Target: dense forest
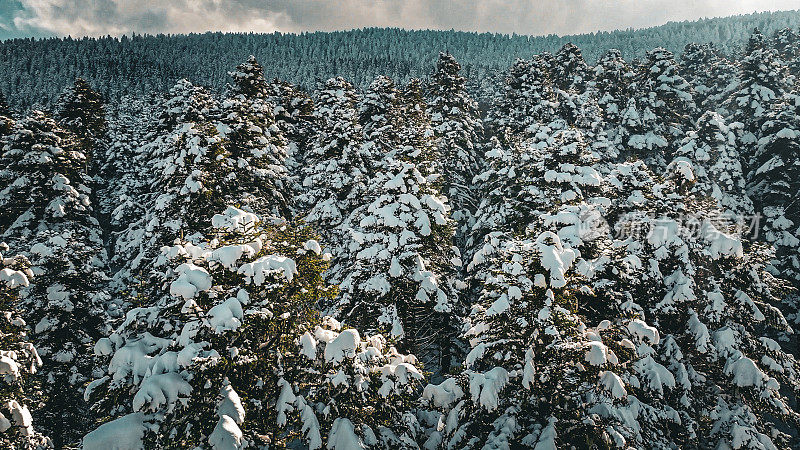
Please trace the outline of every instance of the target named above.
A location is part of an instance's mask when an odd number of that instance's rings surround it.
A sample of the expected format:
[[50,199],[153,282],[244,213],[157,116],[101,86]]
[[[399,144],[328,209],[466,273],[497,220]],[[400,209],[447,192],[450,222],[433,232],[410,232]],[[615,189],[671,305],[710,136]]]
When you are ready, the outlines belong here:
[[679,55],[687,43],[714,43],[721,53],[733,57],[743,51],[751,31],[756,27],[769,36],[781,28],[800,28],[799,10],[761,13],[738,16],[669,23],[658,27],[568,36],[535,36],[447,31],[384,29],[375,28],[336,32],[315,32],[298,34],[218,33],[179,35],[138,35],[117,37],[77,38],[14,39],[0,42],[0,92],[5,93],[10,104],[23,110],[52,107],[63,87],[82,77],[107,99],[115,102],[124,95],[140,96],[167,92],[178,79],[186,78],[220,93],[228,83],[228,71],[254,54],[263,66],[266,78],[285,80],[308,91],[316,89],[328,78],[340,76],[353,83],[358,90],[366,89],[375,77],[385,75],[400,83],[430,75],[440,51],[452,54],[462,65],[462,74],[468,80],[467,91],[481,104],[490,103],[493,92],[503,81],[505,70],[519,57],[526,58],[544,51],[554,53],[568,42],[578,45],[588,63],[594,63],[610,48],[619,49],[627,61],[645,57],[646,52],[659,46]]
[[[625,33],[594,36],[591,65],[574,43],[510,62],[480,108],[457,56],[442,49],[421,79],[400,68],[375,77],[364,90],[346,77],[331,77],[311,90],[269,77],[257,56],[244,57],[229,71],[226,86],[214,89],[183,79],[159,93],[166,72],[144,73],[136,89],[153,88],[151,94],[107,98],[82,77],[72,81],[46,110],[26,108],[47,97],[48,89],[12,91],[13,102],[0,101],[0,311],[0,445],[5,448],[186,449],[484,449],[627,448],[800,449],[798,337],[800,266],[800,32],[796,27],[751,33],[738,52],[707,43],[687,43],[678,55],[657,45],[633,61],[625,55],[651,41],[620,49],[597,50]],[[254,34],[129,39],[10,41],[2,44],[3,60],[32,61],[26,71],[44,77],[45,58],[99,53],[99,45],[146,47],[166,66],[174,49],[194,40],[262,39]],[[108,89],[117,79],[98,72],[89,78]],[[456,41],[468,34],[418,34]],[[206,50],[220,53],[215,65],[230,57],[225,46]],[[347,33],[302,38],[346,40]],[[83,71],[76,65],[46,83]],[[126,52],[131,75],[143,70]],[[376,36],[405,32],[366,30]],[[3,86],[21,87],[18,77]]]

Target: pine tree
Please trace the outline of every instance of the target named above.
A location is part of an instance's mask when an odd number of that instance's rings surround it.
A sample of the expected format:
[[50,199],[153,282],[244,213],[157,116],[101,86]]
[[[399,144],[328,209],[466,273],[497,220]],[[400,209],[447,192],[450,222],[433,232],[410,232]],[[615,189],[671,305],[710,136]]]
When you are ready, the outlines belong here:
[[180,80],[171,90],[162,107],[162,112],[146,145],[139,150],[136,166],[147,172],[145,176],[147,185],[139,203],[145,205],[144,215],[122,232],[117,239],[114,262],[120,267],[115,276],[121,286],[131,286],[133,280],[143,280],[151,276],[151,266],[162,246],[172,243],[176,238],[193,236],[206,230],[212,211],[224,204],[226,193],[221,187],[227,173],[225,163],[227,154],[213,119],[218,113],[219,106],[205,89],[193,85],[186,80]]
[[[14,125],[14,121],[11,116],[12,112],[6,103],[1,91],[0,94],[0,148],[5,145],[5,138],[12,132]],[[6,180],[5,182],[2,178],[4,174],[0,170],[0,186],[5,186]],[[2,231],[1,227],[0,231]]]
[[[306,190],[300,197],[301,208],[306,210],[305,220],[318,229],[325,243],[330,246],[333,259],[332,266],[337,269],[341,260],[347,256],[346,244],[349,239],[345,223],[366,194],[367,169],[368,165],[361,148],[362,131],[358,121],[358,98],[352,85],[340,77],[327,81],[315,100],[314,137],[305,160],[303,185]],[[328,273],[333,282],[337,282],[335,269]]]
[[539,123],[548,123],[554,118],[557,101],[551,82],[551,55],[547,54],[535,55],[531,61],[518,59],[510,69],[501,93],[487,113],[487,117],[485,122],[490,135],[496,137],[505,144],[509,143],[513,136],[518,135],[525,137],[531,136],[527,129],[532,125]]
[[752,202],[745,191],[745,180],[742,169],[741,158],[736,147],[735,127],[728,126],[720,114],[708,111],[698,119],[696,130],[689,131],[676,152],[676,161],[688,161],[694,168],[695,181],[692,188],[698,195],[713,198],[717,207],[725,213],[728,218],[738,223],[749,222],[754,211]]
[[593,77],[595,81],[594,88],[597,92],[598,102],[602,109],[604,121],[612,128],[621,122],[621,113],[627,103],[627,98],[630,84],[634,75],[631,68],[623,58],[620,50],[612,49],[606,52],[599,60],[594,70]]
[[[29,281],[33,276],[29,262],[24,256],[6,257],[0,256],[0,310],[3,322],[0,333],[0,374],[3,378],[0,382],[0,443],[4,448],[13,449],[44,448],[52,448],[52,442],[34,428],[30,407],[36,404],[36,398],[40,393],[33,376],[43,364],[34,346],[28,339],[25,320],[21,317],[18,292],[21,288],[29,287]],[[0,248],[5,252],[9,247],[1,243]]]
[[362,338],[358,330],[342,328],[334,319],[320,319],[314,307],[336,292],[321,279],[326,264],[312,230],[285,224],[266,224],[253,214],[232,207],[213,217],[214,239],[196,245],[183,241],[165,248],[159,263],[167,266],[162,282],[151,287],[160,299],[147,308],[132,309],[127,321],[108,338],[97,342],[96,351],[110,357],[108,374],[89,385],[87,395],[98,402],[95,407],[117,418],[102,425],[83,439],[85,449],[98,449],[110,446],[122,428],[149,447],[241,448],[251,446],[288,447],[305,444],[309,449],[370,447],[403,448],[412,443],[416,428],[409,399],[422,377],[413,356],[399,354],[379,336]]
[[767,45],[766,38],[756,28],[749,40],[746,51],[740,62],[739,85],[734,88],[725,101],[725,105],[731,117],[729,121],[737,121],[743,123],[744,127],[739,137],[740,145],[746,148],[743,152],[746,158],[750,157],[753,151],[753,147],[758,139],[758,132],[763,121],[763,115],[770,110],[771,106],[785,91],[786,68],[780,61],[777,51]]
[[761,137],[757,142],[755,152],[750,163],[751,170],[748,175],[748,191],[754,202],[760,221],[758,225],[761,239],[775,247],[776,251],[774,265],[780,275],[796,284],[800,277],[800,260],[796,254],[800,245],[800,207],[797,203],[799,189],[798,182],[798,157],[800,157],[800,126],[797,122],[800,118],[800,97],[792,94],[764,114],[764,122],[759,133]]
[[[452,247],[453,225],[449,215],[450,207],[425,172],[431,166],[429,159],[433,150],[432,133],[419,130],[430,130],[430,123],[424,111],[419,111],[419,105],[409,108],[417,111],[416,115],[404,115],[413,121],[403,124],[398,111],[410,109],[404,105],[390,80],[379,77],[365,96],[361,114],[366,145],[374,164],[367,189],[368,195],[352,215],[348,259],[344,269],[346,273],[341,284],[342,296],[337,307],[342,320],[368,332],[378,331],[398,340],[435,369],[450,364],[444,349],[450,342],[454,310],[459,305],[453,277],[460,262],[457,249]],[[421,98],[421,90],[417,94],[411,98]]]
[[114,260],[118,251],[126,252],[116,247],[126,241],[113,238],[118,234],[123,233],[133,224],[138,222],[145,214],[148,206],[145,200],[148,194],[152,177],[148,170],[143,170],[143,156],[141,152],[155,135],[152,130],[158,118],[157,105],[153,97],[142,99],[125,97],[108,112],[109,119],[106,144],[96,158],[99,173],[103,179],[103,184],[95,187],[98,217],[110,232],[108,236],[110,257]]
[[276,123],[272,104],[268,101],[269,91],[261,66],[252,56],[247,62],[240,65],[231,74],[233,82],[229,87],[228,98],[223,103],[221,123],[225,126],[221,136],[225,141],[224,147],[232,164],[225,179],[225,191],[234,195],[226,198],[227,203],[244,205],[256,212],[276,214],[288,217],[292,198],[290,191],[291,187],[286,162],[287,156],[286,139]]
[[358,123],[362,126],[363,140],[363,151],[370,165],[367,170],[372,170],[380,166],[380,160],[396,146],[399,138],[399,117],[397,92],[393,81],[387,77],[379,76],[372,83],[362,99],[358,113]]
[[773,45],[782,61],[789,68],[789,73],[795,77],[800,76],[800,34],[790,28],[782,28],[775,32],[773,39]]
[[477,202],[472,184],[472,178],[482,171],[482,157],[479,153],[483,137],[483,126],[475,102],[465,90],[465,77],[460,75],[461,66],[451,54],[440,53],[436,70],[432,75],[429,91],[429,106],[434,133],[439,140],[437,158],[441,166],[442,180],[442,191],[451,200],[453,220],[457,223],[456,242],[462,252],[465,247],[465,238],[474,221],[473,215],[477,206]]
[[276,79],[268,84],[267,100],[272,104],[276,124],[289,143],[288,154],[300,164],[308,148],[313,117],[314,105],[312,98],[298,87],[287,82]]
[[95,365],[90,349],[93,342],[108,333],[108,311],[118,312],[119,305],[112,303],[104,288],[107,281],[106,256],[99,224],[93,213],[91,198],[91,181],[86,172],[86,159],[77,136],[59,127],[54,120],[39,112],[34,112],[32,116],[19,122],[7,145],[3,158],[13,181],[3,192],[4,209],[17,215],[5,234],[16,250],[30,253],[33,273],[37,275],[38,282],[22,293],[23,316],[33,327],[32,340],[44,362],[43,369],[35,375],[42,384],[44,404],[33,412],[41,429],[52,438],[57,447],[76,442],[89,426],[87,406],[82,397],[81,385],[91,378]]
[[591,80],[591,71],[584,59],[580,49],[572,43],[566,43],[555,55],[555,61],[553,72],[553,83],[559,90],[568,91],[581,92],[586,88],[586,84]]
[[753,448],[769,448],[787,446],[789,437],[776,429],[796,423],[799,416],[787,406],[788,399],[779,390],[781,384],[796,387],[798,363],[779,343],[792,331],[775,305],[779,305],[780,282],[765,271],[766,250],[741,240],[717,206],[692,192],[696,173],[693,163],[679,159],[670,164],[663,179],[653,177],[642,164],[626,163],[613,175],[619,198],[612,201],[610,226],[619,232],[625,253],[622,260],[632,273],[621,285],[629,298],[618,307],[639,315],[654,327],[655,338],[645,345],[642,339],[632,340],[641,359],[632,366],[638,376],[629,383],[639,401],[659,407],[657,411],[640,413],[639,422],[650,446],[664,448],[671,445],[742,446]]
[[10,117],[11,115],[11,110],[7,102],[5,97],[1,91],[0,93],[0,117]]
[[691,86],[694,93],[694,100],[702,111],[712,110],[720,112],[722,102],[733,84],[737,83],[736,77],[737,69],[728,59],[724,57],[716,46],[712,43],[704,44],[687,44],[681,57],[681,74]]
[[639,116],[644,126],[645,134],[634,134],[628,140],[627,144],[631,151],[649,163],[663,168],[671,157],[675,146],[687,131],[682,128],[696,115],[696,107],[692,97],[693,93],[689,84],[680,74],[679,67],[672,53],[662,48],[657,48],[647,53],[647,60],[641,66],[638,77],[632,87],[632,95],[636,100]]
[[485,185],[486,197],[496,196],[497,202],[484,200],[478,218],[488,229],[468,265],[477,294],[462,337],[472,347],[464,362],[464,371],[441,384],[427,386],[423,396],[441,414],[440,423],[446,424],[430,434],[427,445],[500,448],[535,447],[554,448],[558,445],[595,446],[624,446],[626,441],[645,442],[624,409],[650,407],[629,400],[623,379],[628,379],[639,356],[626,347],[636,336],[629,326],[648,326],[632,318],[612,315],[602,319],[592,312],[591,302],[606,304],[602,294],[594,295],[588,284],[592,273],[602,267],[608,259],[598,258],[593,241],[608,232],[585,223],[599,218],[601,179],[592,166],[597,160],[581,132],[575,129],[540,127],[536,139],[521,145],[507,154],[498,144],[486,155],[493,159],[490,170],[478,177]]
[[516,144],[508,150],[495,140],[492,149],[486,154],[490,167],[475,179],[479,184],[482,201],[477,213],[472,242],[476,249],[483,245],[484,237],[495,231],[512,234],[521,234],[543,214],[555,213],[562,204],[587,198],[600,185],[600,177],[593,166],[598,162],[598,155],[591,150],[584,134],[580,130],[568,127],[563,121],[538,127],[534,139]]
[[61,126],[74,133],[81,140],[81,149],[90,160],[93,156],[93,152],[99,141],[104,139],[108,127],[106,121],[105,102],[100,94],[92,90],[88,83],[83,78],[77,78],[74,84],[63,91],[59,98],[54,116]]

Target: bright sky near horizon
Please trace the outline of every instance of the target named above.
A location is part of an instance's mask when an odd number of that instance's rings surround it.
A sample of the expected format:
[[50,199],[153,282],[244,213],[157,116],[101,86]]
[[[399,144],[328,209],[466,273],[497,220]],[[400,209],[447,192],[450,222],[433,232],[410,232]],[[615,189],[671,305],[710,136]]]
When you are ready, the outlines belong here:
[[0,0],[0,39],[31,36],[68,35],[73,36],[140,33],[180,33],[214,31],[293,32],[322,30],[327,31],[377,26],[416,29],[449,29],[538,35],[554,33],[562,35],[619,29],[656,26],[667,22],[765,11],[800,9],[800,0],[293,0]]

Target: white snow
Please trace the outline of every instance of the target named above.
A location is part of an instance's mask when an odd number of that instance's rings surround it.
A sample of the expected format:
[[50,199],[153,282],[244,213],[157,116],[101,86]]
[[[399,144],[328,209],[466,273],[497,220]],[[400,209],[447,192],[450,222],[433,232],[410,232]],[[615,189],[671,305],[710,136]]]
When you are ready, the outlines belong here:
[[145,416],[141,413],[132,413],[106,423],[99,426],[98,428],[84,436],[83,441],[83,450],[139,450],[144,448],[143,439],[146,428],[144,421]]
[[266,255],[252,262],[243,264],[238,270],[238,273],[244,274],[248,282],[252,282],[257,286],[263,285],[267,279],[267,276],[273,274],[281,274],[285,277],[287,281],[291,282],[294,276],[298,273],[296,264],[293,259],[279,255]]
[[212,285],[211,277],[206,269],[197,266],[188,262],[178,266],[175,271],[179,275],[177,279],[170,284],[170,294],[177,297],[181,297],[187,300],[195,297],[201,292],[209,290]]
[[163,406],[168,412],[173,410],[176,403],[181,395],[186,396],[190,395],[192,391],[192,387],[180,374],[174,373],[164,373],[147,377],[142,383],[134,397],[132,405],[134,410],[138,411],[144,408],[154,411],[158,410]]
[[235,421],[227,415],[223,415],[219,420],[213,431],[209,436],[208,441],[212,449],[217,450],[239,450],[244,448],[245,442],[243,439],[243,433]]
[[212,218],[212,227],[222,229],[232,232],[242,232],[260,221],[256,215],[234,207],[230,206],[221,214],[215,214]]
[[473,401],[490,412],[498,408],[500,397],[500,391],[505,387],[509,380],[509,374],[507,370],[501,367],[496,367],[484,373],[469,372],[469,383],[470,393]]
[[361,341],[358,331],[353,329],[343,330],[333,341],[326,344],[324,351],[324,358],[326,362],[338,364],[342,362],[344,358],[351,358],[355,356],[355,352],[358,348]]
[[611,393],[614,398],[622,398],[626,396],[627,392],[621,379],[618,375],[610,371],[601,371],[598,375],[600,380],[599,381],[602,386]]
[[355,432],[354,426],[350,420],[346,418],[340,417],[334,420],[328,439],[326,450],[358,450],[367,448]]

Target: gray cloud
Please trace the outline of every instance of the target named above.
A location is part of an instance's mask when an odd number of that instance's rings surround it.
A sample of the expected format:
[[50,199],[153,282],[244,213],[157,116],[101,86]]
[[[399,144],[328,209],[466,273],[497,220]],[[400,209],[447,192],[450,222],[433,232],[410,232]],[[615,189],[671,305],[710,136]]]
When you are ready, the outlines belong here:
[[133,32],[146,33],[177,33],[215,31],[295,32],[313,30],[332,30],[374,26],[384,26],[423,29],[449,29],[526,34],[573,34],[593,31],[658,25],[671,20],[683,20],[769,10],[798,8],[797,0],[432,0],[135,0],[19,0],[21,8],[14,13],[13,26],[21,33],[47,32],[58,35],[116,35]]

